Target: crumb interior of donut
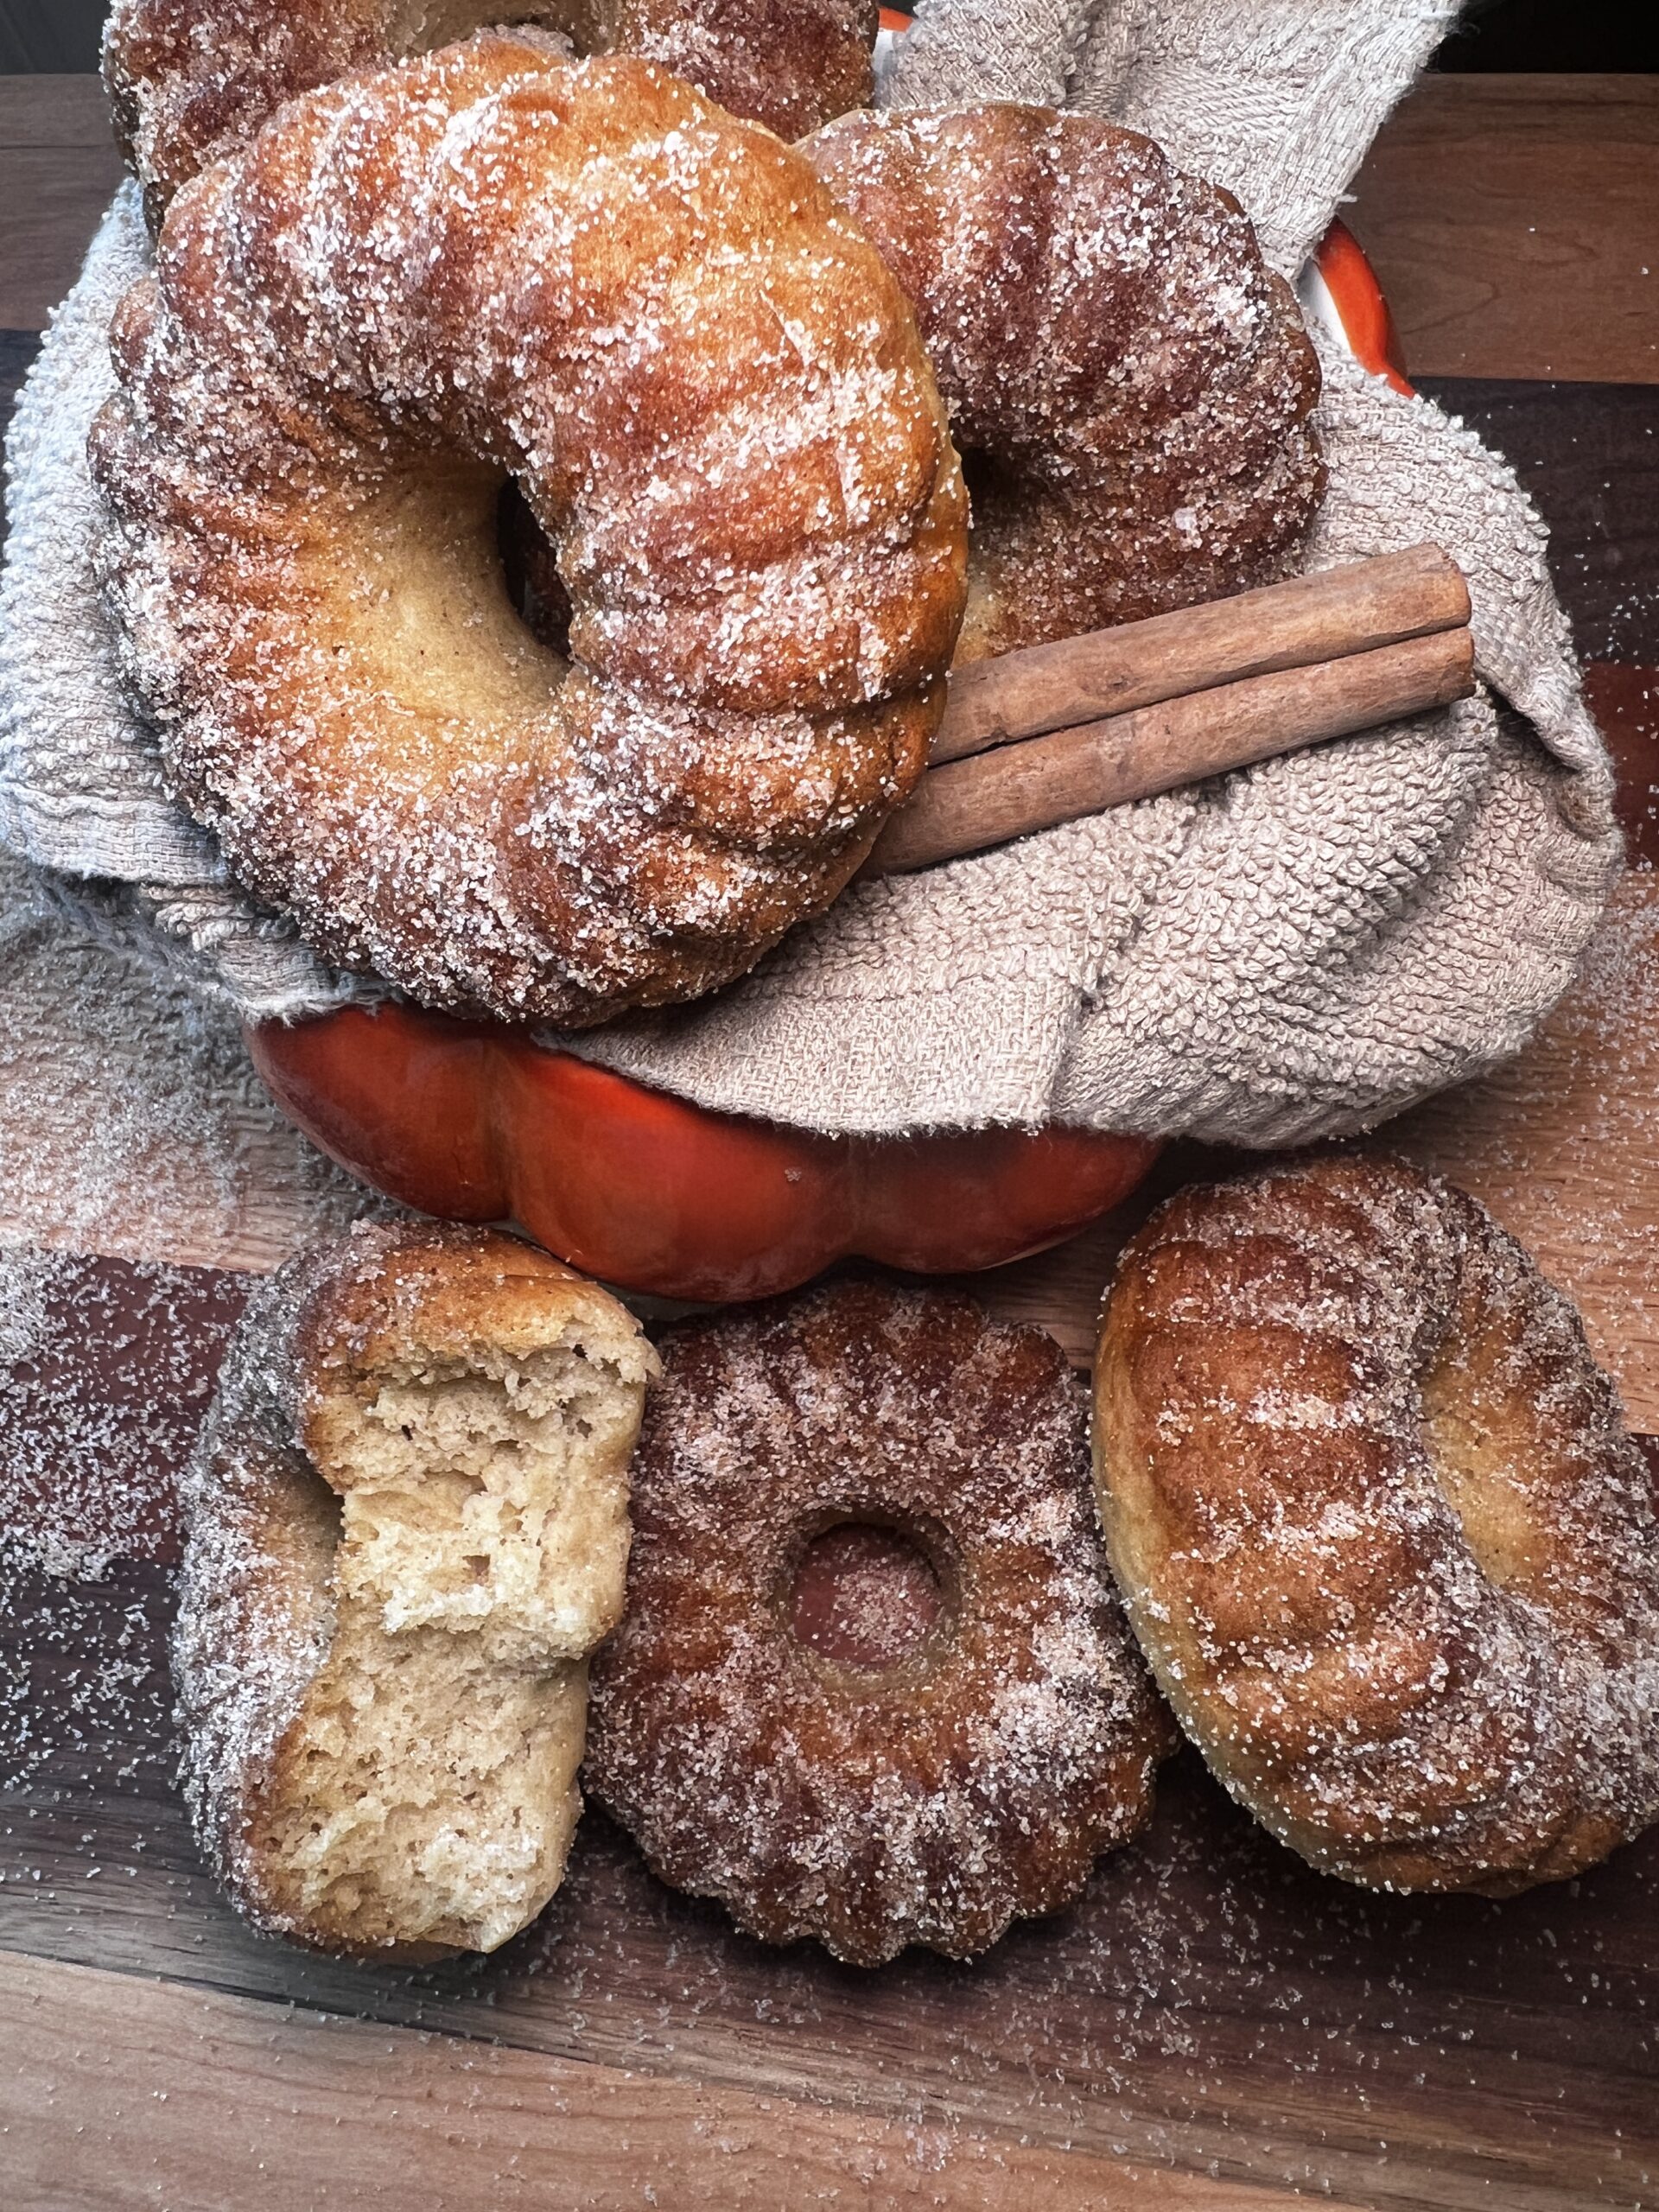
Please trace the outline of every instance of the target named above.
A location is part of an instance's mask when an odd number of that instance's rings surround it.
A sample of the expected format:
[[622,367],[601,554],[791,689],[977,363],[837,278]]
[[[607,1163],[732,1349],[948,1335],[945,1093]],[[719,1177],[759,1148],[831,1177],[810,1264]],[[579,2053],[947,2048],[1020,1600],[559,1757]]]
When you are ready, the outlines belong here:
[[388,1635],[434,1624],[468,1634],[493,1661],[526,1665],[586,1650],[609,1622],[601,1618],[626,1551],[626,1442],[634,1404],[614,1372],[574,1342],[516,1357],[481,1345],[470,1363],[445,1358],[384,1374],[372,1399],[349,1410],[331,1435],[329,1478],[343,1493],[342,1541],[335,1568],[340,1595],[374,1606]]
[[925,1549],[899,1528],[861,1521],[838,1522],[810,1538],[800,1555],[790,1592],[790,1623],[796,1637],[837,1666],[870,1672],[884,1671],[910,1660],[939,1624],[946,1603],[939,1573]]
[[337,1625],[331,1649],[283,1745],[283,1805],[268,1839],[307,1921],[375,1938],[489,1949],[538,1910],[556,1885],[580,1804],[574,1781],[582,1747],[587,1649],[613,1624],[628,1540],[626,1471],[639,1394],[615,1364],[570,1338],[519,1357],[482,1344],[467,1359],[435,1357],[386,1370],[330,1407],[327,1474],[340,1497],[333,1580]]
[[490,1950],[532,1917],[556,1885],[578,1808],[568,1739],[580,1720],[586,1661],[567,1661],[543,1673],[507,1672],[481,1680],[476,1661],[452,1633],[430,1629],[388,1638],[371,1607],[344,1605],[333,1651],[283,1748],[291,1781],[290,1806],[273,1822],[270,1840],[306,1921],[362,1936]]

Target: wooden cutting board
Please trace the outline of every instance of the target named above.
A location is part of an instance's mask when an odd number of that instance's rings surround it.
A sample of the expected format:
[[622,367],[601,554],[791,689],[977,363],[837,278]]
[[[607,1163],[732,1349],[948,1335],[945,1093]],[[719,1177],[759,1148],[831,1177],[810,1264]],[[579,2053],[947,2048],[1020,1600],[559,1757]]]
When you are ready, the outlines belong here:
[[[131,2039],[111,2109],[92,2107],[88,2189],[115,2169],[122,2098],[144,2097],[149,2038],[191,2032],[189,2069],[219,2129],[248,2101],[279,2118],[308,2070],[338,2123],[340,2077],[302,2041],[285,2073],[247,1999],[492,2044],[491,2076],[515,2113],[530,2093],[573,2100],[582,2128],[640,2127],[635,2202],[664,2159],[664,2203],[767,2203],[766,2143],[802,2160],[793,2206],[897,2175],[915,2200],[1005,2206],[1189,2202],[1121,2163],[1248,2180],[1250,2205],[1308,2186],[1378,2207],[1638,2206],[1659,2184],[1659,1831],[1583,1880],[1506,1904],[1370,1897],[1314,1875],[1265,1836],[1185,1753],[1166,1768],[1149,1833],[1102,1864],[1077,1908],[1018,1930],[976,1966],[914,1956],[873,1975],[836,1967],[810,1945],[774,1954],[734,1934],[721,1913],[658,1885],[618,1829],[589,1813],[563,1890],[535,1929],[490,1962],[407,1974],[315,1961],[251,1933],[226,1909],[196,1859],[175,1793],[165,1644],[179,1533],[172,1485],[251,1278],[213,1269],[63,1258],[30,1282],[28,1347],[0,1401],[0,1525],[47,1531],[60,1567],[112,1550],[103,1580],[75,1580],[13,1560],[0,1614],[0,1991],[25,2004],[43,1961],[89,1969],[82,2034]],[[666,2111],[688,2095],[760,2162],[731,2199],[691,2192]],[[317,2169],[281,2202],[321,2202],[338,2127],[324,2127]],[[437,2129],[439,2164],[465,2139],[475,2183],[501,2145]],[[51,2039],[5,2096],[51,2094]],[[591,2208],[613,2201],[597,2177],[589,2194],[542,2199]],[[144,1980],[128,2001],[109,1976]],[[465,2118],[449,2072],[445,2111]]]

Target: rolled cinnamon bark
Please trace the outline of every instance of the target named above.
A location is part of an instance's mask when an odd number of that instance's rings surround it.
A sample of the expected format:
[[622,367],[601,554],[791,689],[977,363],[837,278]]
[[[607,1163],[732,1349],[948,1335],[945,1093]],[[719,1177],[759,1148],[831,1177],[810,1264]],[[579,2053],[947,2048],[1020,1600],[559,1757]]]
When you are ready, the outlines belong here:
[[922,869],[1120,804],[1450,703],[1474,689],[1472,642],[1466,626],[1220,684],[1089,723],[1001,747],[929,770],[914,797],[887,822],[861,874],[864,878]]
[[1254,676],[1330,660],[1467,624],[1471,612],[1466,584],[1456,565],[1438,545],[1425,544],[1164,615],[967,665],[950,676],[948,708],[930,756],[936,766],[995,747]]

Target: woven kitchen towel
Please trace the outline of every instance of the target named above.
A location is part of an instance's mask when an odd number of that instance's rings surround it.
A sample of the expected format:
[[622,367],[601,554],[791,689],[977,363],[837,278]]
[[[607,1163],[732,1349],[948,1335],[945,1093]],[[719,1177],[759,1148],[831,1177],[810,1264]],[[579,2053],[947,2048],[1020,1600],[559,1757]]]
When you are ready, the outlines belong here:
[[9,482],[7,563],[0,577],[0,842],[46,871],[41,893],[61,906],[78,906],[87,929],[121,950],[148,955],[252,1018],[323,1008],[359,991],[315,962],[287,925],[255,913],[228,879],[213,840],[165,798],[154,749],[122,686],[113,637],[93,582],[91,553],[99,516],[85,453],[89,423],[113,385],[105,335],[115,305],[150,263],[137,187],[124,186],[92,244],[79,282],[55,316],[17,406],[6,449]]
[[[857,889],[720,998],[576,1039],[594,1058],[709,1104],[835,1130],[886,1131],[1048,1118],[1266,1146],[1358,1128],[1515,1052],[1573,976],[1618,861],[1606,760],[1580,700],[1564,620],[1547,581],[1542,528],[1505,467],[1427,403],[1400,397],[1327,346],[1322,422],[1332,485],[1308,551],[1316,567],[1436,537],[1471,575],[1482,696],[1446,713],[1077,824],[946,868]],[[50,887],[105,938],[156,955],[247,1014],[293,1016],[378,992],[372,980],[333,974],[227,882],[215,851],[167,804],[143,732],[123,702],[87,562],[96,511],[81,453],[86,427],[109,384],[100,336],[113,300],[144,252],[131,197],[118,203],[29,383],[11,446],[14,556],[0,605],[0,835],[53,874]],[[881,89],[887,104],[956,103],[987,96],[1059,99],[1121,115],[1241,195],[1283,269],[1320,232],[1380,121],[1456,11],[1443,0],[927,0]]]

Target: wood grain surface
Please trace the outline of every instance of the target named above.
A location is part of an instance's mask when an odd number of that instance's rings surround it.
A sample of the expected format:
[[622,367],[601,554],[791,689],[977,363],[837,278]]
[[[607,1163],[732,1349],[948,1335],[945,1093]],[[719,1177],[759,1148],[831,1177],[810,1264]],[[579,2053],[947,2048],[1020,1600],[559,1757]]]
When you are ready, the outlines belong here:
[[930,748],[931,765],[958,760],[1014,741],[1089,722],[1260,674],[1300,667],[1468,624],[1471,612],[1466,582],[1448,554],[1427,542],[1395,553],[1306,575],[1219,600],[956,667],[950,673],[945,713]]
[[7,1255],[0,1249],[0,1542],[16,1565],[24,1555],[96,1577],[106,1558],[170,1565],[179,1557],[181,1529],[176,1486],[218,1378],[223,1351],[256,1277],[219,1269],[65,1254]]
[[[1636,2208],[1659,2181],[1655,2032],[1659,1997],[1659,1832],[1577,1883],[1506,1902],[1373,1897],[1315,1875],[1266,1837],[1185,1753],[1165,1769],[1152,1827],[1101,1866],[1076,1908],[1020,1929],[973,1966],[915,1955],[874,1974],[837,1967],[810,1944],[775,1953],[735,1935],[719,1911],[664,1889],[603,1816],[586,1815],[565,1885],[537,1926],[495,1958],[410,1974],[310,1959],[254,1934],[228,1912],[194,1854],[175,1791],[164,1639],[170,1601],[164,1569],[134,1565],[93,1586],[19,1574],[1,1621],[0,1940],[16,1954],[538,2052],[546,2059],[654,2077],[671,2116],[693,2086],[732,2097],[810,2101],[839,2112],[855,2139],[873,2125],[911,2145],[913,2195],[874,2188],[856,2203],[982,2202],[957,2181],[963,2147],[988,2138],[1033,2154],[1027,2177],[1073,2158],[1109,2204],[1112,2161],[1412,2212],[1559,2212],[1563,2206]],[[201,2003],[202,2042],[173,2034],[136,2069],[132,2040],[90,2046],[133,2119],[132,2151],[165,2147],[177,2116],[152,2111],[153,2090],[201,2107],[202,2159],[292,2113],[282,2037],[238,2056],[222,2051],[220,2007]],[[666,2206],[702,2205],[694,2160],[658,2196]],[[27,2094],[10,2124],[54,2135],[54,2113]],[[732,2203],[810,2203],[791,2178]],[[1160,2178],[1131,2202],[1203,2202]],[[506,2144],[477,2173],[480,2202],[507,2164]],[[451,2124],[465,2126],[466,2077],[450,2071]],[[770,2134],[773,2152],[795,2156],[791,2116]],[[27,2079],[55,2078],[21,2049]],[[358,2107],[344,2082],[341,2126]]]
[[1550,525],[1550,567],[1573,625],[1577,649],[1586,660],[1659,664],[1659,385],[1645,386],[1424,377],[1421,388],[1468,424],[1509,461]]
[[86,245],[125,171],[112,139],[100,81],[96,77],[37,75],[0,79],[0,206],[5,209],[3,249],[0,251],[0,327],[38,331],[73,280]]
[[[401,2212],[414,2201],[430,2212],[480,2204],[546,2212],[633,2212],[650,2205],[705,2212],[779,2204],[781,2143],[791,2207],[950,2207],[981,2212],[1133,2212],[1149,2202],[1185,2212],[1291,2212],[1291,2195],[1252,2185],[1229,2186],[988,2133],[915,2125],[637,2069],[563,2061],[475,2037],[437,2037],[85,1968],[63,1968],[0,1951],[0,2007],[27,2028],[17,2065],[0,2070],[0,2119],[16,2203],[73,2206],[75,2212],[311,2212],[338,2202]],[[189,2088],[180,2088],[176,2052],[194,2056]]]
[[1423,77],[1382,130],[1343,211],[1376,270],[1402,339],[1408,369],[1424,376],[1573,378],[1622,383],[1659,383],[1659,76],[1495,75]]

